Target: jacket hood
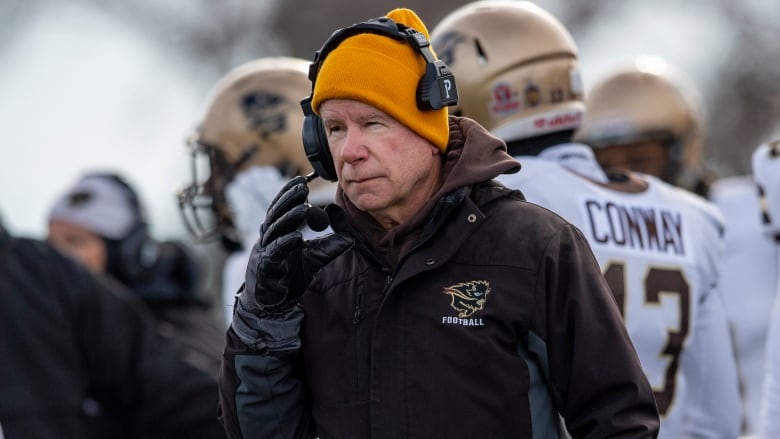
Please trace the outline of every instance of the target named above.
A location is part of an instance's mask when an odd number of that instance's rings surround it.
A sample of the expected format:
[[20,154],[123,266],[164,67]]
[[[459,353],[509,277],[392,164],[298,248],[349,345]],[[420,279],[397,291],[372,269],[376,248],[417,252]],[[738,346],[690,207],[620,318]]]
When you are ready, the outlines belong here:
[[444,160],[442,183],[439,189],[432,199],[436,200],[460,187],[469,186],[490,180],[502,174],[510,174],[518,172],[522,165],[508,154],[505,142],[491,134],[484,128],[476,122],[469,118],[449,116],[450,137]]

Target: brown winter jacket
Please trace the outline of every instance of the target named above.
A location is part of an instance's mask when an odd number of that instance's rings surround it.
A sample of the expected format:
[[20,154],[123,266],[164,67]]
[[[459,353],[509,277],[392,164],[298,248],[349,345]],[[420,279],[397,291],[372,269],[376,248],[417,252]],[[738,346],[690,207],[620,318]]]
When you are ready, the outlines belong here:
[[657,436],[658,417],[652,392],[597,263],[580,231],[548,210],[522,200],[521,194],[490,180],[494,176],[517,168],[517,164],[506,160],[505,145],[468,119],[453,118],[442,186],[433,201],[412,220],[387,234],[341,197],[342,208],[328,208],[333,230],[354,236],[356,244],[317,273],[302,299],[301,349],[295,353],[251,352],[230,331],[223,372],[222,402],[228,430],[249,437],[396,438],[557,438],[559,414],[573,437],[601,438],[605,437],[644,438]]

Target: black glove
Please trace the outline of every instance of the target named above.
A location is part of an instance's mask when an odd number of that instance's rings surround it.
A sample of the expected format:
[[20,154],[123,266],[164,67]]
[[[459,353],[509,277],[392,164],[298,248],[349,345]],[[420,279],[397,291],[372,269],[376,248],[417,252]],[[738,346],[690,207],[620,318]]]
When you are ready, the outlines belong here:
[[284,314],[293,308],[317,271],[352,245],[352,239],[336,233],[305,242],[299,229],[304,224],[310,206],[305,202],[309,192],[305,177],[298,176],[288,182],[270,204],[265,220],[260,229],[260,237],[251,250],[245,281],[245,291],[242,296],[248,293],[254,300],[261,313],[269,315]]

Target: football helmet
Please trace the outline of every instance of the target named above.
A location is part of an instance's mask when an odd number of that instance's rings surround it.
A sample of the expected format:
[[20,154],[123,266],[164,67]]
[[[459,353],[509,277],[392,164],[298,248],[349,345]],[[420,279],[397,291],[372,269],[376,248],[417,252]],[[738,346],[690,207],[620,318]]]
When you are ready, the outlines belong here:
[[445,17],[431,32],[432,42],[439,56],[453,71],[459,88],[459,103],[450,109],[450,114],[472,118],[499,137],[507,141],[519,140],[553,132],[576,129],[580,123],[585,106],[575,43],[568,31],[554,16],[531,2],[523,1],[482,0],[470,3],[457,9]]
[[628,66],[621,66],[598,81],[588,91],[586,102],[587,111],[580,128],[575,135],[575,140],[587,143],[597,150],[611,146],[655,142],[668,146],[669,153],[665,171],[659,177],[673,184],[680,184],[681,172],[699,168],[702,144],[703,120],[695,92],[688,82],[662,58],[649,55],[639,55]]
[[228,251],[241,249],[241,241],[224,188],[242,171],[255,166],[274,166],[286,177],[311,172],[302,144],[303,113],[299,101],[310,93],[311,87],[308,77],[309,61],[288,57],[270,57],[248,62],[235,68],[218,81],[208,96],[204,115],[187,142],[192,156],[192,182],[178,191],[179,204],[186,227],[197,242],[203,242],[220,239]]

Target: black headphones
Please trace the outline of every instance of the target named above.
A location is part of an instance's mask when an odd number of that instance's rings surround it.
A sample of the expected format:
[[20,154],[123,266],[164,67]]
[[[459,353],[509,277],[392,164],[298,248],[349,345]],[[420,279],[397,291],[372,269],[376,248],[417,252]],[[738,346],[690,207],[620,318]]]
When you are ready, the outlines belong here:
[[153,265],[157,255],[157,244],[148,233],[148,225],[138,196],[134,189],[119,175],[112,173],[96,173],[91,176],[105,178],[122,187],[127,196],[127,200],[133,211],[134,218],[132,226],[126,237],[118,240],[109,240],[107,244],[108,252],[107,271],[112,275],[124,283],[131,283],[140,278]]
[[[416,94],[417,107],[421,110],[438,110],[446,106],[455,105],[459,99],[454,76],[448,66],[441,60],[437,60],[430,48],[430,43],[424,34],[386,17],[379,17],[336,30],[315,54],[313,62],[310,66],[308,77],[312,84],[312,94],[314,89],[316,78],[327,55],[347,38],[364,33],[383,35],[409,44],[419,52],[426,62],[425,72],[418,83]],[[312,95],[301,100],[304,117],[302,133],[305,152],[316,174],[329,181],[338,181],[322,120],[313,111],[311,105]]]

